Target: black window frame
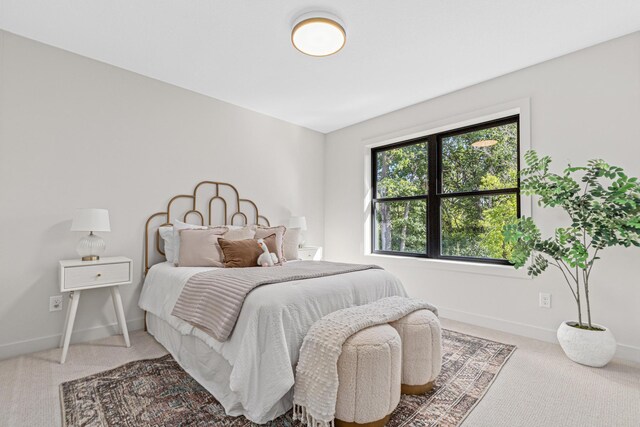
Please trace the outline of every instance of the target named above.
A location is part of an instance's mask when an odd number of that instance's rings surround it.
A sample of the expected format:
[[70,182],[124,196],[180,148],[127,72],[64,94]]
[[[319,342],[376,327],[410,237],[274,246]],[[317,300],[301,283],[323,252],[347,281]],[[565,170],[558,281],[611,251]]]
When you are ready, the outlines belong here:
[[[512,265],[508,260],[500,259],[441,255],[441,249],[440,208],[442,199],[453,197],[465,197],[508,194],[516,194],[517,217],[521,217],[520,166],[520,118],[518,114],[511,116],[432,134],[378,147],[372,148],[371,153],[371,171],[372,197],[370,202],[371,222],[371,253],[376,254],[435,259],[487,264]],[[482,190],[442,193],[442,139],[448,137],[513,123],[517,124],[517,186],[513,188],[490,190]],[[407,200],[425,200],[427,205],[425,253],[376,250],[376,204],[382,202],[405,201]],[[377,153],[425,142],[427,146],[427,193],[423,195],[396,197],[377,197]]]

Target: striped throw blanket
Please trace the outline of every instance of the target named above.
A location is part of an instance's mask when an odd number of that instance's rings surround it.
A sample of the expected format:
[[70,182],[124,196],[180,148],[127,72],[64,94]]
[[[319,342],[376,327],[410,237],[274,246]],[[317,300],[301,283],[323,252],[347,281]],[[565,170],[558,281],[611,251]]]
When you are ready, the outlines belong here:
[[344,343],[350,336],[366,328],[395,321],[416,310],[427,309],[437,314],[437,309],[430,304],[418,299],[394,296],[381,299],[373,303],[339,310],[325,316],[313,324],[304,338],[297,366],[294,390],[294,418],[313,427],[333,427],[334,423],[336,402],[339,383],[337,363]]
[[181,293],[171,314],[202,330],[220,342],[226,341],[233,331],[245,299],[249,292],[259,286],[270,284],[329,276],[371,269],[381,269],[374,265],[349,264],[318,261],[287,263],[280,267],[258,267],[218,269],[195,274],[189,279]]

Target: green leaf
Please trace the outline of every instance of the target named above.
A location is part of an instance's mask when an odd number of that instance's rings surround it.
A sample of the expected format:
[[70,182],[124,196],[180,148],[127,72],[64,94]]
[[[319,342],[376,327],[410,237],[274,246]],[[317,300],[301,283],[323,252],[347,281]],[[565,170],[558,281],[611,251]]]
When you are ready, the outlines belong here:
[[640,180],[636,177],[629,177],[621,167],[610,165],[601,159],[589,160],[586,166],[567,166],[560,175],[550,172],[551,159],[547,156],[542,157],[532,150],[524,154],[526,167],[521,170],[521,193],[536,196],[539,207],[559,207],[567,213],[567,223],[556,228],[551,238],[543,239],[539,230],[532,219],[524,217],[505,226],[503,230],[504,240],[514,245],[510,259],[517,269],[529,263],[527,270],[529,275],[537,276],[547,269],[548,261],[545,257],[566,263],[570,268],[588,269],[599,259],[593,253],[611,246],[640,246]]

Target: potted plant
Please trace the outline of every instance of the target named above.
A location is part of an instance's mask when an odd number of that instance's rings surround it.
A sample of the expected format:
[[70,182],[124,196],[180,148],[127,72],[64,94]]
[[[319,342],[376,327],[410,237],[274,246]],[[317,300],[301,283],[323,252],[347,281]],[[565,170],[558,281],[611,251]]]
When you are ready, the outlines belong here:
[[637,178],[627,176],[622,168],[610,165],[602,160],[590,160],[586,166],[565,168],[561,175],[549,172],[550,156],[541,157],[534,151],[529,151],[524,155],[527,166],[520,173],[522,194],[539,196],[538,205],[544,207],[561,207],[568,216],[568,226],[556,228],[553,237],[543,238],[539,229],[530,217],[522,217],[505,226],[504,231],[505,240],[514,246],[510,259],[516,269],[528,264],[528,274],[534,277],[539,275],[550,266],[560,270],[570,289],[577,306],[577,321],[566,321],[561,324],[556,335],[565,353],[571,360],[588,366],[599,367],[606,365],[614,356],[616,349],[616,341],[610,330],[606,327],[592,322],[592,316],[589,291],[592,270],[602,250],[611,246],[640,246],[640,185]]

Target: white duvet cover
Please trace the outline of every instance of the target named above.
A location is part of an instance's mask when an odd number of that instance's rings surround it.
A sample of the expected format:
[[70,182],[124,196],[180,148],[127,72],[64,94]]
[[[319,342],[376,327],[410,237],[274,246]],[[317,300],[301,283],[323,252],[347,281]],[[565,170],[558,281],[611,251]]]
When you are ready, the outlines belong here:
[[[139,302],[140,307],[163,320],[184,335],[192,335],[200,339],[224,358],[232,367],[229,383],[235,402],[217,396],[214,390],[208,389],[223,405],[229,415],[244,415],[253,422],[264,423],[291,409],[290,390],[294,384],[294,372],[303,338],[311,325],[325,315],[343,308],[370,303],[384,297],[397,295],[406,297],[406,293],[399,279],[384,270],[373,269],[326,277],[266,285],[255,289],[246,298],[235,328],[227,342],[220,342],[171,314],[174,305],[183,287],[192,275],[212,268],[175,267],[172,263],[166,262],[152,267],[146,277]],[[283,406],[281,399],[289,399]]]

